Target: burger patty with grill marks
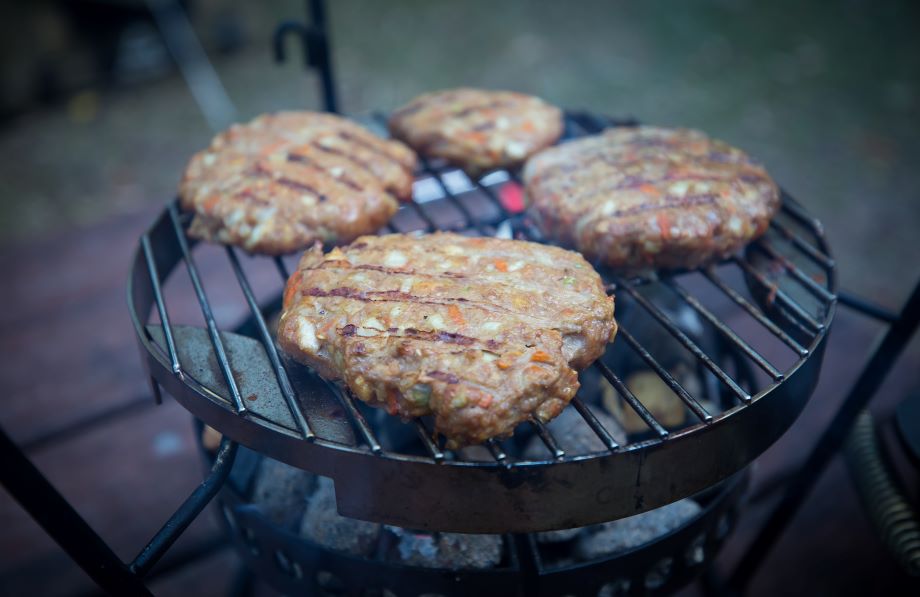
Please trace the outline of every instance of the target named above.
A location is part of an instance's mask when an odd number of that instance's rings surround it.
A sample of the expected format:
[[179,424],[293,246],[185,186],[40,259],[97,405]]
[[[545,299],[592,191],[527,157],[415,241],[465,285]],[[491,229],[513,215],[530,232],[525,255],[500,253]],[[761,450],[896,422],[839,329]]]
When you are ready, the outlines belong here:
[[436,431],[446,436],[450,448],[510,435],[517,424],[532,417],[546,422],[560,413],[579,388],[577,373],[601,355],[616,332],[613,297],[606,296],[601,278],[579,254],[559,248],[522,241],[466,237],[446,232],[423,236],[395,235],[361,237],[352,244],[324,254],[318,245],[306,252],[286,286],[278,336],[280,346],[289,356],[311,367],[328,380],[341,380],[359,399],[405,418],[433,415]]
[[410,200],[416,155],[401,143],[382,139],[355,123],[334,115],[308,112],[282,112],[263,115],[245,125],[235,125],[215,138],[208,149],[198,153],[190,160],[179,186],[182,208],[195,213],[189,232],[193,237],[240,246],[251,252],[270,254],[288,253],[308,247],[315,242],[346,243],[361,235],[376,231],[386,223],[398,208],[398,200]]
[[492,169],[517,165],[537,151],[553,144],[561,135],[563,128],[561,111],[536,97],[514,92],[460,88],[421,95],[393,113],[389,121],[389,128],[394,137],[403,140],[421,154],[445,159],[474,175]]
[[602,134],[573,141],[540,152],[527,162],[523,175],[530,208],[546,235],[585,254],[590,259],[623,270],[640,270],[648,268],[692,268],[730,254],[764,232],[780,204],[778,187],[764,169],[740,150],[693,130],[636,127],[607,129]]

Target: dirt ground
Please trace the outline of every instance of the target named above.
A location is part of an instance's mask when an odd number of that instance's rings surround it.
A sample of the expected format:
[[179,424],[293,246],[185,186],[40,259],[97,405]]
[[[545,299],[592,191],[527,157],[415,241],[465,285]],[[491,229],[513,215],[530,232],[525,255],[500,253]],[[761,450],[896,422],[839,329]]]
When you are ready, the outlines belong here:
[[[916,4],[906,2],[760,3],[750,2],[634,3],[587,0],[576,2],[445,2],[345,0],[330,3],[334,63],[344,110],[354,113],[395,106],[421,91],[459,85],[517,89],[535,93],[560,105],[636,117],[647,123],[698,127],[742,147],[765,162],[778,180],[824,222],[840,264],[842,285],[894,306],[899,304],[919,274],[920,250],[914,231],[920,220],[917,163],[920,152],[920,21]],[[111,214],[163,203],[172,197],[181,168],[191,152],[207,143],[211,133],[182,79],[175,72],[142,85],[83,90],[66,101],[24,113],[0,127],[0,248],[95,222]],[[282,17],[303,18],[301,2],[230,3],[228,9],[241,25],[249,41],[239,53],[212,58],[242,121],[269,109],[319,107],[315,80],[296,63],[273,66],[268,43],[272,24]]]

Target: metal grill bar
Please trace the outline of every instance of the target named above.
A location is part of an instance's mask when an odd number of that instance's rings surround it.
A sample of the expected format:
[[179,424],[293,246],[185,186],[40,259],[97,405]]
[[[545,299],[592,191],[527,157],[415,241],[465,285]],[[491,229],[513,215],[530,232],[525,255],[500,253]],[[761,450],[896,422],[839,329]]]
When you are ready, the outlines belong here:
[[171,326],[160,284],[159,273],[153,255],[148,233],[141,236],[141,243],[158,313],[162,326],[173,373],[178,375],[182,375],[181,365],[179,361]]
[[242,415],[247,411],[232,373],[223,344],[220,338],[218,328],[199,276],[198,270],[190,251],[179,217],[175,203],[171,203],[168,208],[171,221],[191,280],[206,323],[211,342],[214,348],[219,367],[231,393],[231,397],[237,413]]
[[285,284],[290,276],[288,269],[281,256],[276,256],[273,260],[282,278],[282,283]]
[[473,178],[468,176],[475,186],[478,189],[498,208],[503,219],[508,219],[513,215],[505,208],[500,199],[492,188],[482,184],[479,178]]
[[483,225],[456,196],[448,187],[442,177],[442,173],[433,168],[425,156],[419,155],[419,159],[424,171],[433,177],[441,189],[445,196],[451,203],[455,207],[461,212],[467,223],[481,233],[484,233]]
[[760,239],[751,245],[778,262],[807,290],[816,297],[826,303],[836,300],[836,297],[828,291],[786,258],[778,253],[772,246]]
[[694,398],[683,388],[680,384],[627,330],[620,326],[617,332],[630,346],[653,370],[699,419],[706,423],[710,423],[714,417]]
[[337,388],[333,387],[333,392],[337,395],[371,450],[375,454],[382,454],[383,449],[369,425],[366,419],[360,411],[355,403],[355,399],[348,390],[341,391]]
[[620,378],[613,373],[602,361],[598,360],[593,364],[627,403],[646,424],[651,429],[662,439],[668,438],[669,433],[654,417],[648,410],[636,397]]
[[818,220],[806,213],[790,195],[783,189],[780,190],[782,202],[780,209],[807,227],[819,234],[823,234],[823,226]]
[[789,228],[774,219],[770,222],[770,226],[776,230],[781,236],[790,242],[815,262],[827,270],[832,270],[835,266],[834,260],[806,241]]
[[792,314],[795,318],[804,323],[814,332],[819,332],[824,330],[824,325],[816,320],[810,315],[796,302],[774,283],[772,283],[759,271],[745,259],[740,258],[736,256],[731,259],[737,264],[750,276],[772,293],[775,293],[775,299]]
[[423,445],[430,456],[437,462],[442,462],[444,458],[444,454],[432,439],[429,431],[422,420],[415,418],[413,421],[414,426]]
[[610,451],[616,450],[619,446],[614,439],[593,413],[580,399],[577,395],[569,402],[581,416],[593,431]]
[[742,388],[703,351],[659,309],[646,298],[626,283],[617,280],[617,288],[622,288],[648,312],[674,337],[682,344],[706,367],[714,374],[743,402],[748,402],[752,397]]
[[259,331],[262,343],[278,382],[279,388],[298,429],[303,439],[313,441],[315,436],[300,408],[286,371],[283,366],[265,320],[236,254],[232,247],[227,246],[226,251],[234,272]]
[[662,283],[673,291],[718,330],[726,338],[753,361],[776,382],[781,381],[784,377],[783,373],[774,367],[770,362],[725,324],[709,310],[701,304],[697,298],[691,295],[682,287],[672,280],[666,280]]
[[432,232],[437,230],[437,226],[427,213],[425,211],[423,207],[413,200],[408,203],[413,210],[425,223],[426,227],[425,232]]
[[512,465],[507,461],[507,456],[499,444],[494,438],[491,438],[484,443],[486,447],[496,461],[509,467]]
[[555,438],[543,422],[535,417],[533,417],[528,420],[534,428],[541,440],[556,460],[560,460],[565,457],[565,452],[558,444]]
[[705,277],[738,305],[787,345],[795,351],[801,357],[806,357],[811,353],[808,349],[804,347],[780,328],[771,320],[764,315],[757,307],[745,299],[745,298],[719,278],[712,267],[708,267],[700,270]]

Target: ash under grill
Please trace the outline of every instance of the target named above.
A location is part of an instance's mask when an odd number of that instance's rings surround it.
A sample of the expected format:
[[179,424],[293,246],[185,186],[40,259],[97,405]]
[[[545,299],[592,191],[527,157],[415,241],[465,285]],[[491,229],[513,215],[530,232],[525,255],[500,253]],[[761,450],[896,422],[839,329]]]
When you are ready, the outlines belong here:
[[[622,442],[595,415],[581,392],[570,407],[603,448],[589,452],[565,450],[549,425],[534,420],[529,423],[544,449],[540,457],[528,456],[514,439],[487,442],[482,448],[490,460],[464,460],[463,455],[445,450],[423,419],[399,426],[415,435],[413,445],[394,445],[378,428],[379,413],[278,355],[266,320],[278,301],[259,302],[246,270],[276,268],[278,296],[290,269],[284,258],[248,258],[229,246],[223,251],[252,319],[245,335],[219,329],[196,258],[195,243],[186,237],[187,220],[173,203],[141,240],[129,288],[129,301],[144,358],[155,386],[162,386],[197,417],[235,441],[284,462],[334,479],[339,512],[345,516],[422,530],[480,533],[534,532],[596,524],[646,511],[697,493],[736,473],[777,439],[799,414],[816,382],[827,328],[835,308],[835,271],[819,224],[784,192],[782,210],[766,236],[723,263],[694,272],[626,279],[599,269],[611,292],[616,292],[620,332],[611,350],[590,369],[646,429],[635,441]],[[422,159],[415,200],[402,208],[384,232],[447,229],[473,234],[500,234],[541,241],[539,232],[519,209],[520,186],[515,172],[494,172],[474,181],[455,169]],[[610,353],[626,350],[655,375],[690,418],[678,424],[663,420]],[[687,388],[663,360],[649,328],[679,344],[687,362],[711,382]],[[197,303],[205,327],[174,325],[164,295],[164,283],[180,276],[180,260],[185,266],[191,291],[168,304],[186,311]],[[706,346],[667,309],[662,292],[690,310],[726,351]],[[607,126],[629,125],[578,113],[566,114],[566,134],[569,138],[598,132]],[[766,351],[751,339],[764,331],[781,350]],[[632,327],[626,314],[639,312],[651,324]],[[731,327],[719,313],[734,308]],[[749,365],[756,373],[747,380],[742,372]]]

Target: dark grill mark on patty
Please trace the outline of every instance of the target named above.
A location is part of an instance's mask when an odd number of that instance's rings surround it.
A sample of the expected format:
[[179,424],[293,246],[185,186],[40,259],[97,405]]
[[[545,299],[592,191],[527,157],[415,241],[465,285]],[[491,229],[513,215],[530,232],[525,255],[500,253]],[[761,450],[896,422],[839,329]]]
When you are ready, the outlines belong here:
[[307,269],[307,271],[319,270],[342,269],[351,269],[375,271],[392,275],[401,275],[430,278],[439,278],[466,279],[468,275],[451,272],[431,273],[423,273],[412,270],[408,270],[392,268],[370,264],[363,264],[347,266],[338,266],[334,265],[327,267],[327,264],[341,263],[344,260],[326,260],[318,265]]
[[428,376],[439,380],[449,384],[458,384],[460,380],[457,376],[451,373],[435,370],[437,371],[431,371],[427,373]]
[[340,131],[338,136],[344,140],[349,141],[374,153],[395,164],[401,168],[405,167],[400,160],[384,149],[370,142],[360,138],[346,131]]
[[351,154],[334,147],[327,147],[315,142],[311,143],[311,147],[319,151],[340,157],[354,164],[359,167],[364,169],[367,173],[376,178],[378,177],[371,164],[368,162]]
[[678,198],[671,197],[666,203],[644,203],[628,208],[616,211],[611,214],[604,216],[612,218],[628,216],[632,216],[640,213],[662,209],[672,209],[685,208],[693,206],[710,205],[715,204],[717,196],[711,193],[688,195]]
[[451,114],[451,117],[457,118],[461,118],[484,110],[498,108],[513,104],[513,102],[502,100],[495,100],[479,105],[469,106]]
[[360,192],[364,191],[364,188],[348,177],[343,175],[338,177],[334,176],[330,171],[314,164],[310,158],[302,154],[296,153],[292,153],[288,155],[288,161],[300,164],[321,176],[336,183],[342,184],[356,191]]

